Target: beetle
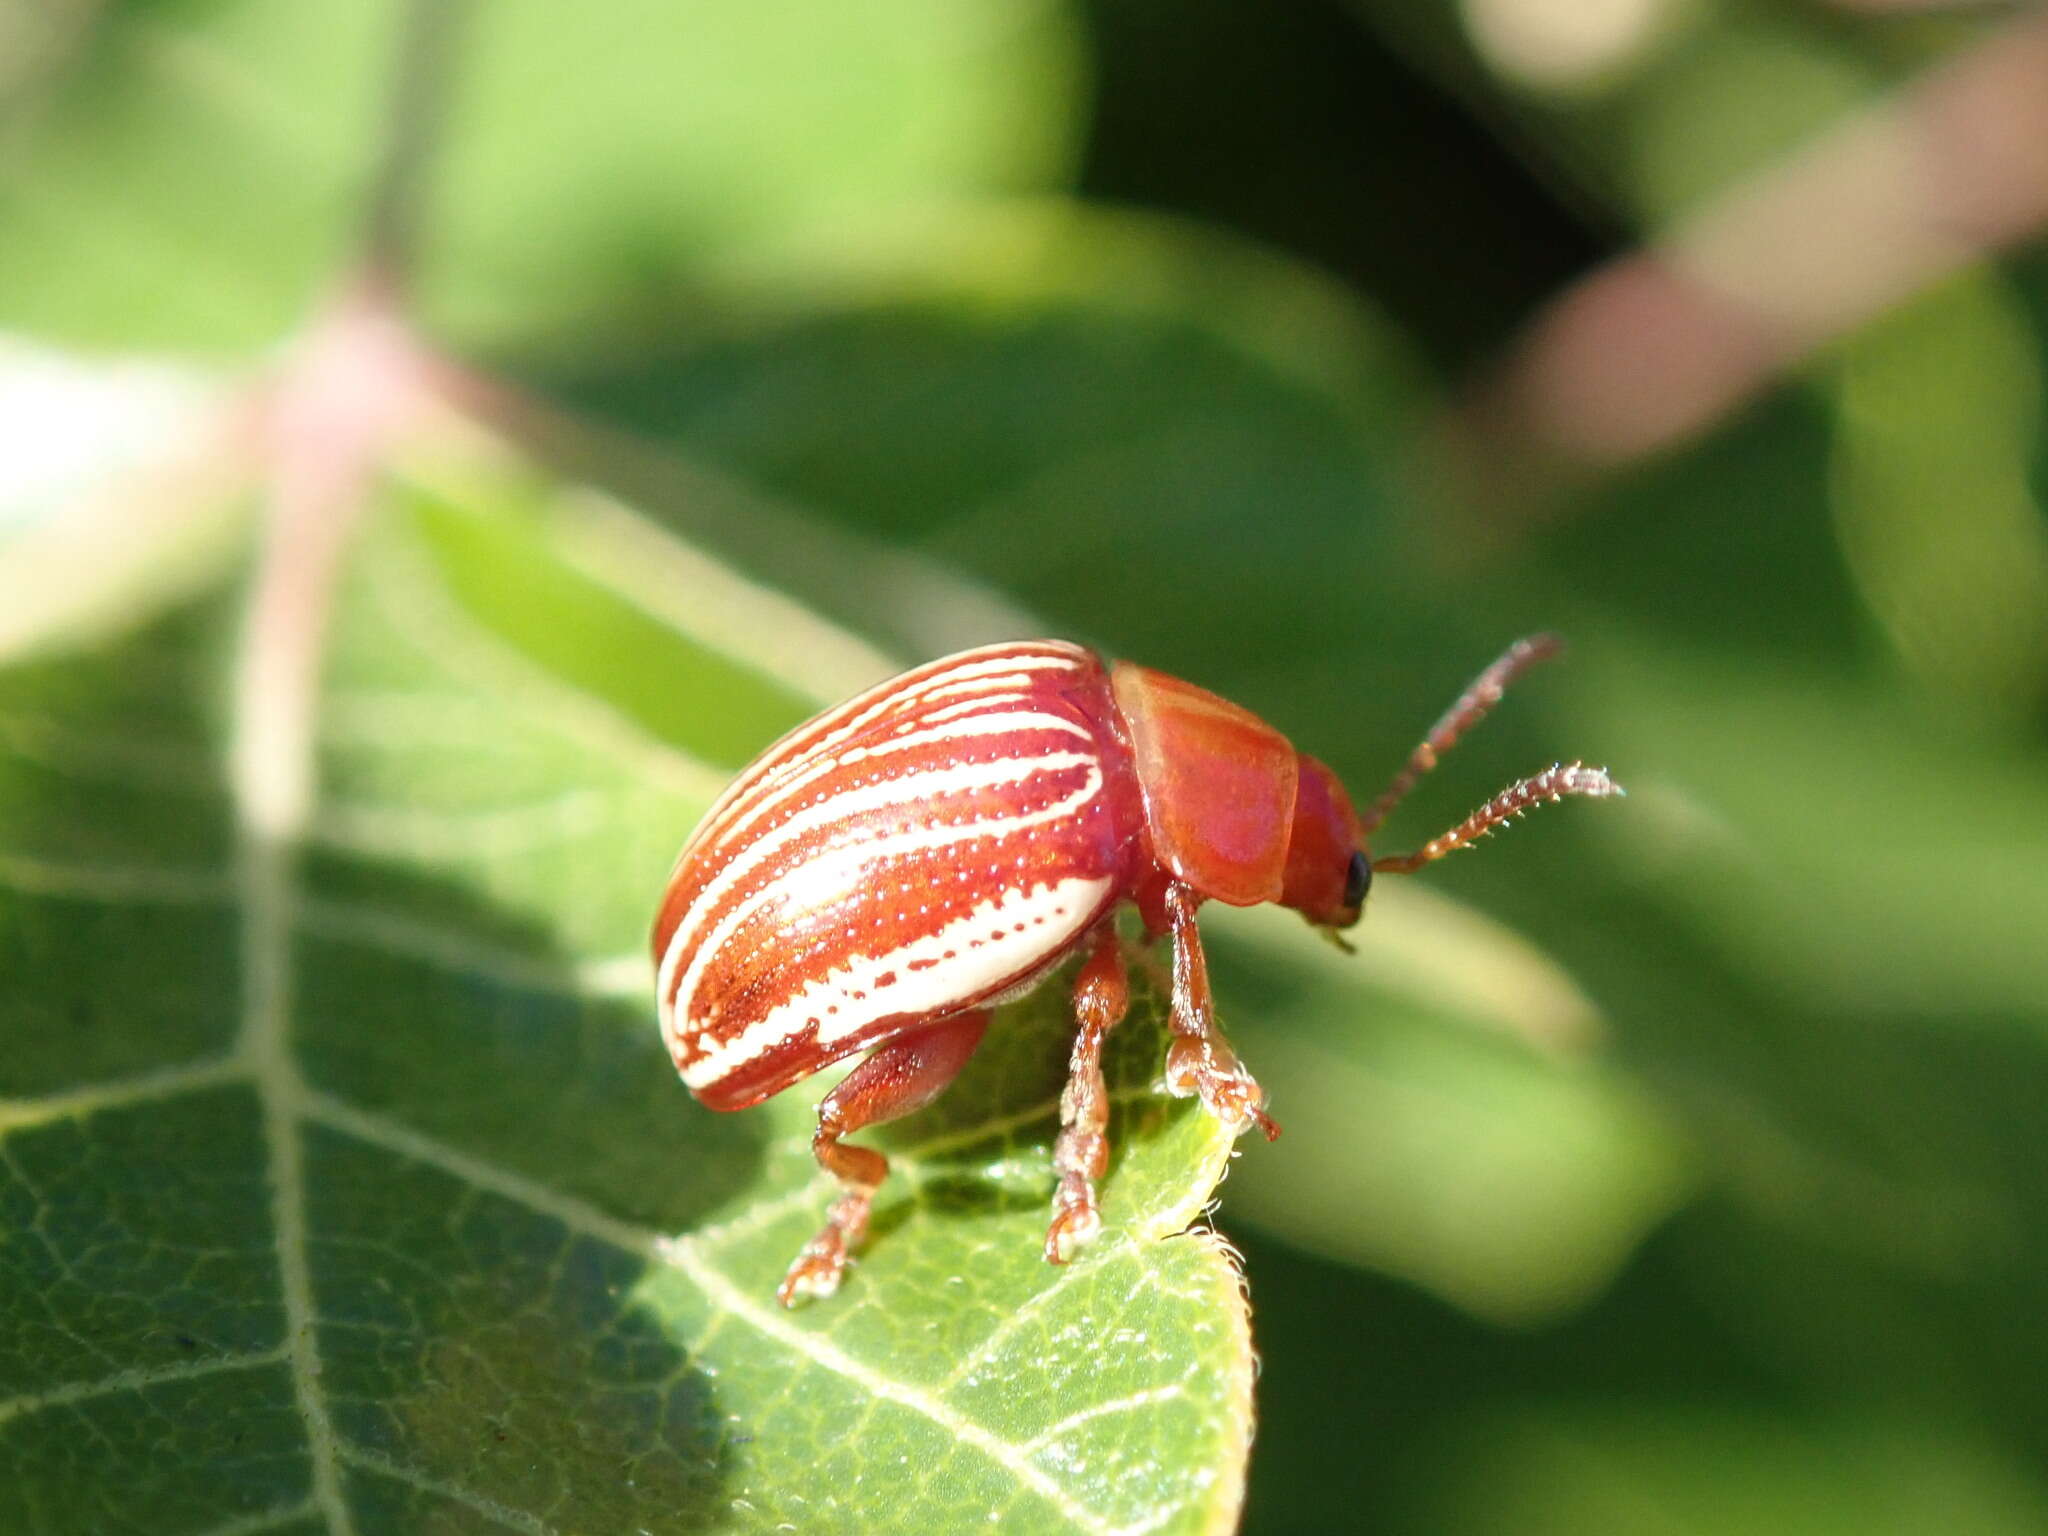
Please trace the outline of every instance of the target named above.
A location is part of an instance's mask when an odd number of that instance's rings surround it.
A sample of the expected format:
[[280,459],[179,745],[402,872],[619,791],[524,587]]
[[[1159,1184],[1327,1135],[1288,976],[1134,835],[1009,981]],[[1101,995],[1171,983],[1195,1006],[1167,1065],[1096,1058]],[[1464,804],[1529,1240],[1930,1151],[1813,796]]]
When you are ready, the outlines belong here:
[[851,1054],[873,1049],[818,1105],[813,1155],[840,1185],[824,1227],[799,1254],[777,1292],[783,1305],[836,1291],[889,1165],[882,1154],[844,1138],[928,1105],[969,1061],[999,1003],[1024,994],[1076,953],[1084,956],[1072,988],[1076,1026],[1052,1163],[1056,1181],[1045,1258],[1065,1264],[1101,1227],[1095,1187],[1108,1159],[1104,1040],[1126,1009],[1128,984],[1113,914],[1133,902],[1149,937],[1173,941],[1166,1091],[1194,1097],[1236,1135],[1255,1122],[1274,1136],[1261,1091],[1217,1029],[1196,913],[1204,901],[1288,906],[1335,937],[1358,921],[1374,873],[1411,873],[1544,801],[1622,793],[1604,770],[1561,763],[1514,784],[1415,853],[1373,859],[1365,843],[1396,804],[1522,672],[1559,649],[1553,636],[1518,640],[1446,711],[1386,790],[1360,816],[1332,771],[1249,711],[1193,684],[1056,639],[981,646],[907,671],[796,728],[768,749],[717,798],[675,861],[652,932],[661,1034],[687,1087],[712,1110],[745,1110]]

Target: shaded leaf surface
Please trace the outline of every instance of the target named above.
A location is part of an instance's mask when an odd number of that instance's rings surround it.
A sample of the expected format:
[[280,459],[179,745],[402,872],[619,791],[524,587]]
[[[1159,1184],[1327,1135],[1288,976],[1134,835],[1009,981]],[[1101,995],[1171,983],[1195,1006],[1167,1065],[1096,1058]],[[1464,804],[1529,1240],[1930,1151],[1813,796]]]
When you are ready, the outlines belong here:
[[1202,1530],[1233,1520],[1248,1432],[1249,1353],[1237,1276],[1214,1238],[1180,1233],[1205,1201],[1229,1150],[1206,1117],[1152,1092],[1163,1045],[1148,992],[1112,1052],[1119,1156],[1105,1190],[1109,1234],[1082,1263],[1057,1271],[1038,1258],[1050,1191],[1046,1158],[1069,1029],[1055,988],[1012,1008],[949,1096],[883,1135],[900,1171],[879,1207],[869,1254],[836,1300],[789,1315],[771,1297],[784,1264],[817,1223],[827,1191],[810,1161],[808,1094],[728,1118],[690,1104],[657,1041],[640,944],[668,859],[721,777],[562,682],[466,613],[410,513],[394,505],[363,544],[342,592],[320,718],[321,798],[309,847],[297,859],[241,841],[219,772],[238,605],[231,594],[180,610],[93,654],[50,657],[0,678],[0,962],[8,976],[0,1095],[0,1527],[33,1531],[767,1529]]

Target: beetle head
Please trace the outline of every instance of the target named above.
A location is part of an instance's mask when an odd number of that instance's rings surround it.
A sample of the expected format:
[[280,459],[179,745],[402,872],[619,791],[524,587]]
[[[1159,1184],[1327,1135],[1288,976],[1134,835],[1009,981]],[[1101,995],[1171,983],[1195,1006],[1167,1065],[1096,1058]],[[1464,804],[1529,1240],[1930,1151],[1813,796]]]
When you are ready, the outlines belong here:
[[1301,913],[1312,923],[1330,930],[1347,929],[1358,922],[1372,876],[1357,815],[1342,784],[1325,764],[1305,753],[1298,758],[1297,786],[1280,903]]

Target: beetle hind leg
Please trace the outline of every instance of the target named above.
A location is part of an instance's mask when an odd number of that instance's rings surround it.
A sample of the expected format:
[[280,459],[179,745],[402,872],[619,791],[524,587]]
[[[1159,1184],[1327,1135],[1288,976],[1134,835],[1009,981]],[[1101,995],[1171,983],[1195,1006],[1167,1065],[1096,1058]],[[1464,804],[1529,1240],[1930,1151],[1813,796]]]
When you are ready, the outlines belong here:
[[1045,1257],[1051,1263],[1066,1264],[1098,1233],[1102,1224],[1094,1184],[1107,1169],[1109,1101],[1101,1064],[1103,1040],[1127,1010],[1128,981],[1120,945],[1113,923],[1105,922],[1096,932],[1091,953],[1076,979],[1073,998],[1078,1026],[1070,1061],[1069,1076],[1061,1098],[1061,1126],[1052,1159],[1058,1182],[1053,1203],[1053,1217],[1045,1243]]
[[901,1118],[930,1103],[957,1076],[981,1040],[989,1019],[987,1010],[968,1010],[898,1036],[877,1048],[820,1102],[813,1151],[818,1164],[837,1178],[842,1192],[829,1209],[826,1225],[803,1249],[778,1288],[778,1301],[789,1307],[803,1298],[833,1295],[843,1276],[849,1254],[865,1233],[874,1196],[889,1171],[886,1156],[870,1148],[846,1145],[841,1139],[865,1127]]

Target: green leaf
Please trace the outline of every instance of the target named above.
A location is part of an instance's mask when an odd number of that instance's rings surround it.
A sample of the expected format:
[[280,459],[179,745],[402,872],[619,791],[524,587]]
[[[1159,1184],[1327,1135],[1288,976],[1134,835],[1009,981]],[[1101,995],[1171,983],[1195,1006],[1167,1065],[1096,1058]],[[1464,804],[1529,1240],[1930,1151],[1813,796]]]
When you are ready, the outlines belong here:
[[[2042,421],[2044,373],[2017,286],[1986,270],[1957,279],[1878,322],[1846,345],[1838,384],[1842,430],[1837,456],[1836,522],[1845,560],[1903,662],[1930,690],[1977,712],[2025,723],[2048,694],[2048,531],[2029,481],[2032,464],[2048,444]],[[1947,386],[1932,400],[1918,384],[1938,376]],[[1944,511],[1939,522],[1925,510],[1937,502]]]
[[[391,499],[363,534],[340,594],[317,717],[320,794],[306,847],[294,854],[253,840],[222,770],[242,605],[234,593],[187,605],[117,641],[16,666],[0,687],[0,1238],[0,1527],[11,1531],[776,1530],[1201,1531],[1234,1523],[1247,1451],[1251,1362],[1240,1278],[1218,1238],[1190,1232],[1231,1150],[1208,1116],[1154,1091],[1163,1049],[1158,998],[1145,987],[1110,1053],[1115,1146],[1101,1243],[1064,1270],[1039,1258],[1050,1193],[1048,1154],[1070,1025],[1056,985],[1004,1011],[978,1059],[936,1106],[874,1137],[896,1160],[865,1256],[834,1299],[785,1313],[772,1291],[830,1195],[807,1150],[815,1082],[745,1115],[714,1116],[688,1100],[656,1037],[642,944],[669,858],[723,776],[544,667],[468,609],[420,512],[433,499],[413,492]],[[538,548],[522,588],[532,604],[598,613],[582,577],[550,583]],[[774,673],[745,627],[678,638]],[[748,589],[703,589],[706,614],[743,612]]]
[[1965,1529],[1991,1536],[2019,1536],[2048,1528],[2048,1505],[2029,1469],[1984,1437],[1912,1416],[1865,1408],[1797,1414],[1748,1402],[1667,1401],[1638,1397],[1566,1404],[1513,1401],[1449,1425],[1441,1455],[1458,1462],[1458,1475],[1427,1499],[1428,1529],[1497,1529],[1508,1523],[1539,1536],[1638,1526],[1647,1519],[1672,1536],[1730,1536],[1760,1530],[1798,1531],[1816,1536],[1909,1536],[1932,1529]]
[[[448,65],[453,107],[446,124],[400,126],[404,136],[439,129],[425,216],[425,297],[437,318],[472,342],[588,334],[593,323],[625,324],[652,299],[699,289],[709,273],[821,226],[880,219],[954,197],[1043,183],[1067,160],[1075,42],[1061,9],[1020,0],[962,8],[939,0],[887,0],[852,11],[824,0],[781,0],[742,7],[666,0],[594,0],[570,13],[536,0],[496,0],[449,7]],[[293,327],[356,245],[362,198],[387,137],[405,10],[396,0],[185,0],[101,6],[9,101],[10,152],[0,175],[0,326],[72,342],[214,349],[262,347]]]

